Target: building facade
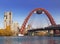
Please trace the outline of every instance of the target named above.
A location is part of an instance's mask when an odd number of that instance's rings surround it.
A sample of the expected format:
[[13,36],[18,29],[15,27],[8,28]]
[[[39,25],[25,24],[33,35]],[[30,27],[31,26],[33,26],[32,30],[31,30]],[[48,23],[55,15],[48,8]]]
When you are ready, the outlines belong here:
[[12,12],[5,12],[4,15],[4,28],[8,27],[6,26],[11,26],[12,22]]
[[17,36],[19,32],[19,24],[17,22],[13,22],[12,26],[11,24],[11,29],[13,33],[13,36]]

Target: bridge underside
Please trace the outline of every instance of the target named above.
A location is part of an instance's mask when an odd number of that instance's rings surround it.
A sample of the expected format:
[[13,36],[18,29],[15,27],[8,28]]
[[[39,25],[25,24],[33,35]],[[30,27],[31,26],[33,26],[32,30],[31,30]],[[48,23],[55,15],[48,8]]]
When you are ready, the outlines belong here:
[[[48,27],[35,29],[32,29],[28,30],[28,35],[31,36],[38,36],[36,35],[40,36],[60,36],[60,26],[50,26]],[[38,34],[37,35],[37,33],[38,33]],[[39,34],[40,34],[41,35],[39,35]],[[46,35],[44,35],[44,34],[45,34]]]

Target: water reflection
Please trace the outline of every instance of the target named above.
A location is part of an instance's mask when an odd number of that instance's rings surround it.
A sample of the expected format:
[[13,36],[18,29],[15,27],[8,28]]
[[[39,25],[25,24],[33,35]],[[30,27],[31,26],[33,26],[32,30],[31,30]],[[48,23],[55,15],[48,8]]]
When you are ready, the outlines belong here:
[[33,36],[25,36],[23,37],[0,37],[0,44],[60,44],[60,37],[45,37]]

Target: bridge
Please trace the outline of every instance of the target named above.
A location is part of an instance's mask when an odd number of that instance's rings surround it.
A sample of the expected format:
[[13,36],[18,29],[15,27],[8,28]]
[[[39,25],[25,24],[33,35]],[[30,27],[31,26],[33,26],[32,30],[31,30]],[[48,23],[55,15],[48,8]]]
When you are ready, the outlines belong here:
[[[27,24],[30,18],[34,13],[39,14],[43,14],[44,13],[48,18],[51,24],[51,26],[56,26],[57,25],[54,20],[50,13],[46,10],[43,8],[37,8],[33,10],[28,14],[28,15],[24,21],[22,25],[20,30],[20,34],[24,34],[24,31]],[[56,33],[56,30],[54,30],[54,33]],[[50,28],[49,26],[48,28]],[[39,30],[40,30],[40,29],[39,28]],[[42,28],[42,30],[43,30],[43,29]]]
[[[55,25],[57,26],[51,26],[42,28],[32,29],[28,30],[28,33],[25,35],[34,36],[60,36],[60,25]],[[56,30],[56,31],[55,32],[55,30]]]

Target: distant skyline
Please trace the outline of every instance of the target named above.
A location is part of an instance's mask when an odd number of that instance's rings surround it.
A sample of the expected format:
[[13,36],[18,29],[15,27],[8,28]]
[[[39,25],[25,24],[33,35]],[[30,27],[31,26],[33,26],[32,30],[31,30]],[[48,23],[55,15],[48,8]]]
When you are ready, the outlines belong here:
[[[57,24],[60,24],[60,0],[0,0],[0,28],[2,28],[4,26],[4,23],[3,22],[4,22],[4,13],[5,11],[7,12],[7,11],[11,11],[12,12],[13,20],[15,22],[15,21],[18,22],[20,26],[22,25],[23,22],[26,17],[32,10],[36,8],[44,8],[49,11],[48,11],[53,17],[55,21]],[[46,25],[46,23],[45,22],[47,22],[47,21],[45,21],[44,17],[45,18],[45,16],[43,15],[38,16],[38,15],[34,15],[32,16],[33,18],[32,19],[34,19],[34,17],[37,17],[35,18],[36,20],[35,20],[36,22],[39,21]],[[41,20],[44,19],[44,21]],[[39,19],[41,19],[39,20]],[[38,20],[37,19],[38,19]],[[45,22],[44,22],[45,21]],[[37,25],[37,24],[36,24]]]

